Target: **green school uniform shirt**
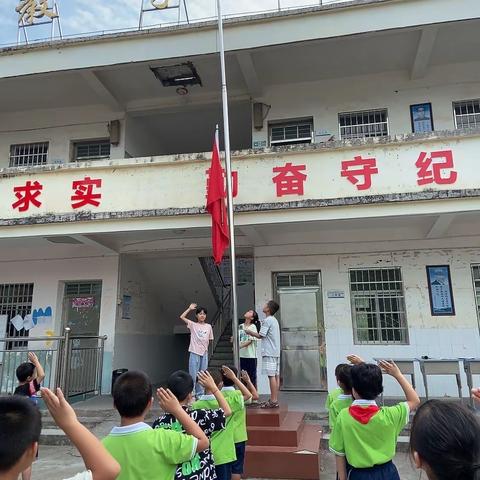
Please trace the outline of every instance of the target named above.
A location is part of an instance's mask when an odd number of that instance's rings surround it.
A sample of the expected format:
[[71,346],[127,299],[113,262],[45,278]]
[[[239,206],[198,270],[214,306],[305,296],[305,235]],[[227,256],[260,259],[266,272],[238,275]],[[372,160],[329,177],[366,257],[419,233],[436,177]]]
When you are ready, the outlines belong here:
[[[405,401],[392,407],[383,407],[369,419],[368,423],[364,424],[354,418],[350,412],[350,408],[343,409],[338,415],[335,426],[330,438],[329,445],[331,451],[337,455],[346,456],[347,463],[356,468],[368,468],[386,463],[392,460],[396,452],[396,445],[398,436],[409,420],[409,407]],[[373,401],[357,400],[352,403],[352,407],[357,406],[366,409],[377,404]]]
[[178,464],[191,460],[195,455],[198,443],[195,437],[178,432],[161,429],[153,429],[145,423],[141,422],[130,426],[113,428],[110,434],[102,440],[103,445],[121,466],[121,474],[116,478],[120,480],[173,479]]
[[330,409],[331,404],[337,399],[339,395],[343,393],[342,389],[338,387],[328,393],[325,404],[325,408],[328,412]]
[[[226,419],[226,425],[224,430],[214,433],[211,438],[211,449],[213,456],[215,465],[221,465],[232,462],[236,460],[236,453],[234,439],[234,431],[235,425],[232,421],[234,414],[244,408],[243,399],[241,403],[238,396],[232,396],[230,397],[225,397],[232,411],[232,415]],[[192,405],[192,409],[219,409],[219,404],[213,395],[204,395]]]
[[351,395],[341,393],[338,397],[330,406],[329,413],[329,425],[331,432],[335,425],[336,420],[340,411],[346,408],[350,407],[353,402],[353,399]]
[[239,410],[233,413],[233,408],[232,413],[233,430],[234,444],[247,441],[248,439],[246,420],[246,410],[243,396],[241,392],[233,387],[225,387],[222,389],[222,393],[228,401],[229,398],[234,398],[235,403],[243,406]]

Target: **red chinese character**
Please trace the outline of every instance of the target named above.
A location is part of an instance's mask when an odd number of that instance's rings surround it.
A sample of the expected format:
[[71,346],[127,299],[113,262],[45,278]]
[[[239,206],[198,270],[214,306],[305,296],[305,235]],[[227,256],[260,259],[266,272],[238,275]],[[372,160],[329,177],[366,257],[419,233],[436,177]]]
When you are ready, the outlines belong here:
[[277,197],[281,197],[285,195],[304,195],[304,183],[307,178],[307,175],[301,172],[306,170],[306,165],[292,165],[292,163],[287,163],[282,167],[277,167],[273,168],[273,172],[279,174],[272,178],[273,181],[276,185],[276,193]]
[[72,189],[74,189],[74,195],[71,196],[72,208],[76,209],[87,205],[91,205],[97,207],[100,205],[101,193],[93,193],[94,188],[101,188],[102,184],[102,179],[91,179],[90,177],[86,177],[82,180],[72,182]]
[[37,199],[41,194],[42,189],[43,191],[43,185],[36,181],[32,182],[28,180],[24,186],[14,187],[13,191],[14,191],[17,201],[12,204],[13,209],[18,208],[19,212],[29,211],[30,204],[38,208],[43,204]]
[[[354,160],[342,161],[341,177],[346,177],[349,182],[356,186],[357,190],[366,190],[370,188],[372,184],[372,174],[378,174],[378,169],[376,166],[376,158],[363,158],[360,156],[355,156]],[[361,184],[358,177],[363,177],[363,181]]]
[[[232,171],[232,194],[234,198],[237,197],[238,193],[238,171]],[[210,169],[208,169],[205,171],[207,175],[206,190],[208,193],[208,188],[210,176]],[[222,169],[223,175],[226,180],[226,174],[225,169]],[[225,190],[226,192],[227,188],[225,185]]]
[[[417,185],[424,185],[433,183],[440,184],[452,184],[456,182],[457,178],[457,172],[453,170],[454,166],[453,154],[451,150],[430,152],[432,153],[428,157],[426,152],[421,152],[417,161],[415,164],[418,169],[417,174]],[[446,170],[451,170],[448,174]],[[436,161],[437,159],[441,159],[441,161]]]

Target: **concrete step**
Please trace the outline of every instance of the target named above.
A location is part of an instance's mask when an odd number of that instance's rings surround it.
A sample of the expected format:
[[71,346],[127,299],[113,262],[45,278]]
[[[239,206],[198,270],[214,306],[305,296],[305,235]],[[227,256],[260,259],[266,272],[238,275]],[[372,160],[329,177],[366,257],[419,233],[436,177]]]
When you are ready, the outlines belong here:
[[[296,447],[299,443],[301,435],[306,424],[303,421],[305,414],[300,412],[288,412],[282,421],[280,427],[260,426],[248,426],[248,444],[251,446],[287,446]],[[272,427],[274,430],[275,435],[272,435]]]
[[276,409],[270,409],[254,408],[248,409],[247,416],[247,427],[270,427],[279,428],[284,420],[288,413],[288,407],[284,405],[280,405],[280,408]]

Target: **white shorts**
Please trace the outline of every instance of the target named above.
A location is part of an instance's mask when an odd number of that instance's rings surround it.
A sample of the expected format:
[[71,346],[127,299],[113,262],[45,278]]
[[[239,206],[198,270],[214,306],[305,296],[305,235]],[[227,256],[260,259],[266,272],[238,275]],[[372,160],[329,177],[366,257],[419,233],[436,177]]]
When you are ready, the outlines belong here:
[[262,374],[266,375],[270,377],[280,375],[280,357],[262,357]]

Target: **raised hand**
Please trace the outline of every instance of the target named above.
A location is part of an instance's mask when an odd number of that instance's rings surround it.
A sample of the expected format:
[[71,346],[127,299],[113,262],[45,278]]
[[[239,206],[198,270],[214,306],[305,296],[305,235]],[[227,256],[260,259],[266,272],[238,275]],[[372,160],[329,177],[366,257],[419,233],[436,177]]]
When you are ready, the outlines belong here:
[[214,380],[208,371],[200,371],[197,376],[198,380],[198,381],[203,387],[207,389],[211,392],[213,392],[218,389],[217,385],[216,385]]
[[347,360],[354,365],[359,365],[357,364],[365,363],[364,360],[360,357],[354,354],[351,354],[347,356]]
[[471,392],[472,396],[472,397],[476,402],[480,403],[480,388],[473,388]]
[[244,382],[249,383],[251,383],[251,379],[250,379],[249,375],[246,370],[242,370],[241,373],[241,378]]
[[379,365],[383,372],[395,378],[397,378],[402,375],[400,370],[398,366],[392,361],[383,360],[379,360]]
[[232,380],[236,379],[236,375],[235,374],[229,367],[224,365],[223,367],[222,365],[222,372],[228,379]]
[[189,310],[192,311],[197,309],[197,304],[195,303],[191,303],[189,307]]
[[56,394],[47,388],[41,388],[42,398],[46,405],[51,415],[59,427],[65,430],[77,422],[77,416],[74,410],[66,400],[61,389],[57,387]]
[[157,398],[163,411],[168,413],[175,414],[179,410],[183,410],[178,400],[175,396],[169,389],[159,388],[156,393],[157,393]]

